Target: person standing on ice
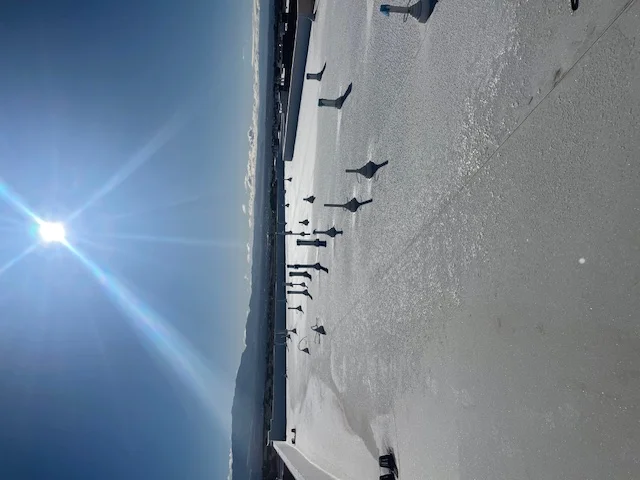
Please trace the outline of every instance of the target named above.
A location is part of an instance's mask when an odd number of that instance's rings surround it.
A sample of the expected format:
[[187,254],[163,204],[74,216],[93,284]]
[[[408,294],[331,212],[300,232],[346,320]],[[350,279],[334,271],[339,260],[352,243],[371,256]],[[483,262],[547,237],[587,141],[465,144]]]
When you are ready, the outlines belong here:
[[306,75],[306,79],[310,80],[314,80],[321,81],[323,75],[326,68],[326,62],[323,67],[319,72],[315,73],[307,73]]
[[335,99],[326,99],[322,98],[318,100],[318,107],[332,107],[337,109],[341,109],[344,103],[350,94],[352,90],[352,83],[350,83],[345,92],[339,97]]
[[438,0],[419,0],[411,6],[397,6],[386,4],[380,5],[380,11],[383,15],[388,16],[392,13],[402,13],[405,17],[410,15],[421,23],[426,23],[433,12]]

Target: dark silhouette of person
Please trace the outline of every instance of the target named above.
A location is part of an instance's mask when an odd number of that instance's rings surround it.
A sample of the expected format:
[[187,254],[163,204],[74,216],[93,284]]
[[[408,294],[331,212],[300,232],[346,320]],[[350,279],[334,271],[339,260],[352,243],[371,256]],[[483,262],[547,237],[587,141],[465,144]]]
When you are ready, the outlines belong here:
[[308,226],[309,224],[309,220],[307,219],[304,220],[299,222],[301,224],[305,226]]
[[356,173],[361,175],[368,179],[373,178],[378,170],[383,167],[390,162],[386,161],[380,164],[377,164],[371,161],[370,161],[363,166],[357,169],[346,169],[345,172],[350,173]]
[[291,205],[288,203],[287,202],[284,206],[286,207],[284,208],[287,208]]
[[348,202],[344,204],[324,204],[325,207],[339,207],[354,213],[363,205],[367,204],[372,202],[372,199],[367,200],[360,203],[355,197]]
[[320,318],[316,317],[316,323],[310,327],[311,329],[315,334],[314,339],[314,343],[320,344],[321,340],[321,336],[326,335],[326,331],[324,327],[325,326],[319,325],[319,319]]
[[315,73],[307,73],[306,75],[306,79],[310,80],[314,80],[321,81],[325,70],[327,65],[325,61],[325,63],[323,67],[319,72]]
[[307,291],[309,290],[297,291],[293,290],[289,290],[288,289],[287,294],[297,294],[306,296],[312,300],[313,300],[313,298],[309,292]]
[[426,23],[433,12],[438,0],[417,0],[412,6],[395,6],[384,4],[380,6],[380,12],[388,17],[390,13],[400,13],[406,16],[410,15],[421,23]]
[[299,246],[311,246],[319,248],[320,247],[326,247],[327,243],[326,241],[325,241],[317,239],[313,240],[297,240],[296,243]]
[[329,236],[333,238],[337,235],[342,235],[344,231],[336,230],[334,226],[331,229],[322,231],[323,230],[313,230],[313,234],[324,234]]
[[312,195],[310,196],[303,199],[303,200],[308,202],[312,204],[313,204],[316,198],[316,197]]
[[324,267],[319,263],[315,263],[309,268],[313,268],[319,271],[324,271],[325,273],[329,273],[329,272],[328,268]]
[[321,335],[326,335],[326,331],[323,325],[315,325],[310,327],[312,331],[313,331]]
[[321,270],[329,274],[329,270],[325,267],[323,267],[320,263],[316,263],[314,264],[287,264],[287,267],[290,268],[298,269],[305,268],[312,268],[319,271]]
[[310,352],[308,346],[306,346],[304,348],[300,348],[304,341],[306,345],[308,345],[307,337],[305,336],[299,340],[297,347],[298,349],[299,350],[305,353],[310,354]]
[[341,109],[344,103],[351,93],[352,89],[352,83],[350,83],[345,92],[339,97],[335,99],[326,99],[322,98],[318,100],[318,107],[332,107],[337,109]]
[[298,307],[287,307],[288,310],[295,310],[301,312],[299,313],[304,313],[304,312],[301,306],[296,306]]
[[292,277],[304,277],[311,281],[312,279],[311,275],[307,272],[289,272],[289,276]]
[[287,177],[289,178],[285,178],[285,181],[287,181],[291,182],[292,181],[292,177]]

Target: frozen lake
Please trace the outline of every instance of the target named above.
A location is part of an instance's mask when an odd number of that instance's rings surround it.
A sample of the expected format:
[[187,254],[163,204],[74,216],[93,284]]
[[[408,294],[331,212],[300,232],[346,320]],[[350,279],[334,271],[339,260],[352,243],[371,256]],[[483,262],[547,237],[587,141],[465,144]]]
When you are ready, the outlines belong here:
[[[315,463],[340,479],[378,478],[377,456],[388,448],[395,450],[402,479],[640,479],[640,52],[640,3],[633,1],[583,2],[575,13],[568,0],[512,2],[441,0],[427,25],[379,15],[379,1],[321,0],[312,32],[306,71],[315,72],[328,62],[322,82],[305,82],[293,162],[286,165],[289,227],[293,231],[335,228],[345,231],[324,249],[295,247],[295,237],[287,237],[288,263],[321,263],[330,269],[329,275],[312,271],[311,299],[290,295],[289,306],[303,305],[304,314],[288,310],[288,326],[308,335],[311,356],[298,352],[294,341],[288,355],[288,428],[297,427],[297,447]],[[373,182],[343,171],[369,162],[390,161]],[[317,99],[338,97],[351,81],[354,89],[341,111],[317,107]],[[374,200],[356,213],[322,207],[324,202],[343,203],[353,197]],[[316,345],[308,327],[319,321],[328,334]],[[312,206],[301,199],[312,193],[318,198]],[[309,228],[296,224],[308,217]]]

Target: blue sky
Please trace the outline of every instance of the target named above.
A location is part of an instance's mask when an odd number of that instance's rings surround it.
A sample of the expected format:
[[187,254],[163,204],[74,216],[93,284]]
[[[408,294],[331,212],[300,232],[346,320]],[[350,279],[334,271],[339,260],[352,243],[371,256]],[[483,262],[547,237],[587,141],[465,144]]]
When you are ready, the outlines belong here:
[[[240,206],[247,201],[243,183],[247,167],[247,130],[252,119],[251,0],[25,1],[5,1],[0,12],[0,174],[6,193],[0,205],[0,478],[128,479],[135,478],[174,479],[225,478],[228,470],[230,410],[248,303],[246,247],[250,231]],[[34,242],[32,222],[10,205],[16,194],[38,216],[52,220],[68,218],[91,199],[95,199],[68,226],[70,242],[92,263],[94,273],[64,246],[41,246],[14,264],[10,262]],[[111,275],[100,282],[95,267]]]

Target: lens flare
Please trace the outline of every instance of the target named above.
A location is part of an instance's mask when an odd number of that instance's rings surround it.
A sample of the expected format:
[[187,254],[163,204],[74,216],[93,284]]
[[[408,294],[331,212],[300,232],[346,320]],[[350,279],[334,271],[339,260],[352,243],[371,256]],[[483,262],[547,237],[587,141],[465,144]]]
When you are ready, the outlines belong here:
[[221,380],[220,375],[214,375],[186,339],[164,319],[137,297],[112,275],[101,268],[75,247],[67,243],[67,247],[89,271],[104,288],[113,302],[131,322],[136,331],[159,356],[202,403],[209,414],[226,430],[230,430],[228,414],[221,406],[219,401],[220,397],[224,397],[224,387]]
[[[112,275],[101,268],[67,240],[64,224],[55,222],[46,222],[36,215],[8,185],[0,177],[0,199],[4,200],[18,212],[30,218],[33,230],[37,229],[42,241],[46,243],[56,242],[65,246],[88,270],[104,288],[112,301],[122,312],[135,330],[164,362],[202,403],[207,411],[225,431],[229,432],[231,427],[228,409],[220,405],[220,398],[230,397],[222,381],[222,374],[213,374],[191,344],[168,322],[156,313]],[[148,146],[100,190],[82,207],[70,217],[73,218],[81,213],[93,203],[116,187],[132,173],[172,136],[177,127],[176,122],[160,134],[158,138]],[[37,247],[37,243],[32,245],[0,268],[0,275],[31,253]]]
[[19,195],[12,191],[12,190],[0,177],[0,196],[11,206],[19,213],[23,214],[37,223],[42,223],[42,221],[22,200]]

